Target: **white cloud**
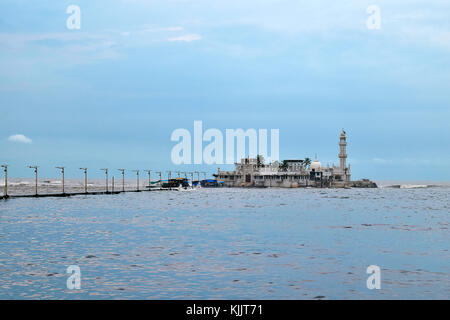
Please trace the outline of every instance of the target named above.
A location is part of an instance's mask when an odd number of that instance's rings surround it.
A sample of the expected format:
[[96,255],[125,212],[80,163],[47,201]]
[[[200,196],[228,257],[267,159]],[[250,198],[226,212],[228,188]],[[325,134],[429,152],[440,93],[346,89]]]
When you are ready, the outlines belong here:
[[168,31],[181,31],[184,29],[181,27],[170,27],[165,29]]
[[375,163],[380,164],[386,164],[390,162],[390,160],[388,160],[381,158],[374,158],[371,160]]
[[27,144],[32,143],[32,140],[24,135],[22,134],[15,134],[17,135],[12,135],[8,137],[8,141],[21,143],[25,143]]
[[171,42],[179,41],[190,42],[202,39],[202,38],[200,35],[196,34],[189,34],[181,36],[169,38],[168,41]]

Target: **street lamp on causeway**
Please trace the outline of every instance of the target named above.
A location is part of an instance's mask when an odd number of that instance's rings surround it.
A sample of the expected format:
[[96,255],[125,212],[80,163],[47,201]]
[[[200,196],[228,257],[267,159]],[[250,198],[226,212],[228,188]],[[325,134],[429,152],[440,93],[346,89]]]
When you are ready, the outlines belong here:
[[192,172],[188,172],[191,176],[191,188],[193,188],[193,177],[194,173]]
[[159,174],[159,178],[161,178],[159,180],[160,184],[160,188],[162,188],[162,172],[158,171],[155,173]]
[[28,168],[34,169],[35,175],[35,194],[37,197],[38,193],[38,166],[28,166]]
[[151,188],[151,170],[143,170],[148,173],[148,187]]
[[4,197],[6,198],[8,197],[7,190],[8,182],[7,184],[8,172],[8,165],[4,164],[0,166],[4,169],[5,178],[4,191]]
[[124,183],[124,177],[125,169],[116,169],[121,172],[122,176],[122,192],[126,191],[125,190]]
[[166,171],[168,174],[168,184],[167,185],[170,190],[170,185],[171,175],[171,171]]
[[200,178],[199,175],[200,177],[200,172],[197,171],[193,172],[197,174],[197,187],[200,182]]
[[101,168],[103,169],[99,169],[105,172],[106,178],[106,193],[108,193],[108,168]]
[[79,168],[79,169],[84,171],[84,178],[85,182],[84,180],[85,193],[87,193],[87,168]]
[[141,191],[139,189],[139,170],[133,170],[131,171],[136,172],[137,178],[137,191]]
[[61,170],[62,176],[62,194],[65,194],[65,179],[64,177],[65,167],[56,167],[56,168]]

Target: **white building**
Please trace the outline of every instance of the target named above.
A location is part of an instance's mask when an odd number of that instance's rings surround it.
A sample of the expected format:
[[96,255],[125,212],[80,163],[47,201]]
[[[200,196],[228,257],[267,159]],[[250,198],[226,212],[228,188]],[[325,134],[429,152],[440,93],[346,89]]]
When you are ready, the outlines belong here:
[[344,187],[351,184],[351,179],[350,165],[346,165],[347,154],[346,151],[346,132],[342,130],[339,141],[340,152],[338,155],[340,162],[340,166],[329,166],[323,167],[317,158],[309,164],[307,160],[284,160],[282,164],[275,162],[266,165],[261,155],[256,158],[242,158],[240,163],[235,163],[235,171],[218,171],[216,176],[218,181],[229,187],[288,187],[292,188],[313,186],[318,187],[327,187],[334,186],[339,187]]

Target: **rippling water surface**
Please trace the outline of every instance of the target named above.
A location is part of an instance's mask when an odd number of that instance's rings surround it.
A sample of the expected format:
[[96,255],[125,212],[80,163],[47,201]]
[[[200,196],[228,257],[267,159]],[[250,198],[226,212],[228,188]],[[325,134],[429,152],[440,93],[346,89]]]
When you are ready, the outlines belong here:
[[[192,191],[162,191],[93,196],[78,196],[67,198],[12,199],[0,202],[0,299],[7,299],[239,299],[349,299],[450,298],[449,210],[449,186],[425,188],[336,189],[204,189]],[[381,266],[382,290],[368,290],[366,268],[370,265]],[[69,290],[66,286],[68,265],[78,265],[81,270],[81,290]]]

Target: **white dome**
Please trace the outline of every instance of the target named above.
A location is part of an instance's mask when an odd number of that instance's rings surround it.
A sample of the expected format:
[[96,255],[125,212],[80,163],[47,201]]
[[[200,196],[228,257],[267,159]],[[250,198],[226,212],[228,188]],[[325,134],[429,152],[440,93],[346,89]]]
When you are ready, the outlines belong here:
[[311,171],[312,169],[319,170],[321,169],[321,164],[317,159],[315,160],[312,162],[311,162],[310,167]]

